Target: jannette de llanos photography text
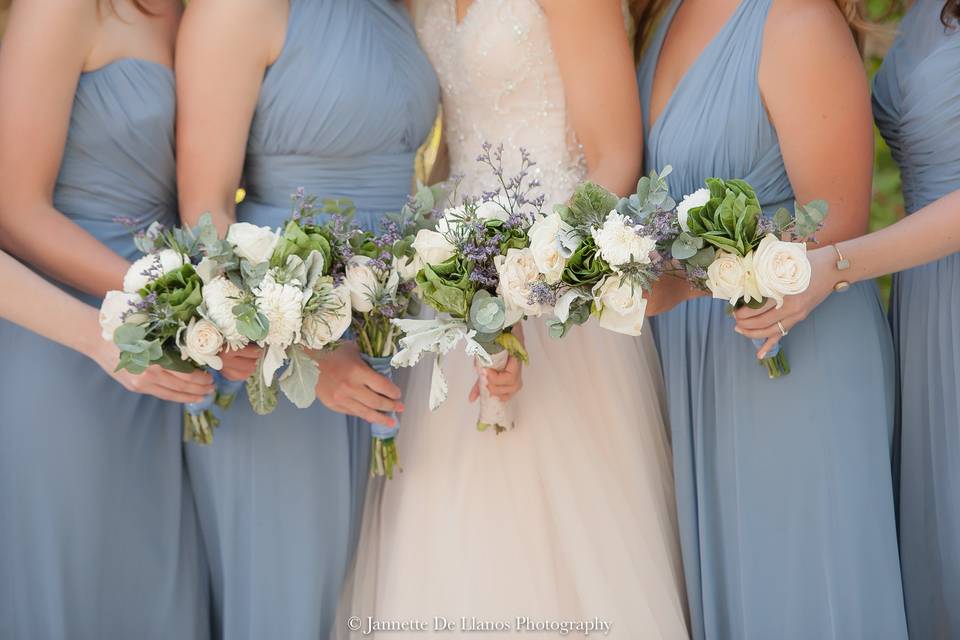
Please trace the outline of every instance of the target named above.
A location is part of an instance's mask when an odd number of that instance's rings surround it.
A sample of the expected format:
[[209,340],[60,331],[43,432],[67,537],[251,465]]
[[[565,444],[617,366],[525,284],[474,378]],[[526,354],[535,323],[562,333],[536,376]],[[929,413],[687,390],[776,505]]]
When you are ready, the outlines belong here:
[[368,637],[378,633],[458,633],[466,635],[489,633],[507,633],[512,634],[535,633],[553,633],[559,636],[565,636],[573,634],[587,637],[595,634],[605,636],[609,635],[614,622],[596,617],[584,619],[540,619],[527,616],[518,616],[512,619],[486,619],[475,616],[463,616],[457,617],[435,616],[431,618],[383,619],[372,616],[355,616],[346,619],[346,626],[352,632]]

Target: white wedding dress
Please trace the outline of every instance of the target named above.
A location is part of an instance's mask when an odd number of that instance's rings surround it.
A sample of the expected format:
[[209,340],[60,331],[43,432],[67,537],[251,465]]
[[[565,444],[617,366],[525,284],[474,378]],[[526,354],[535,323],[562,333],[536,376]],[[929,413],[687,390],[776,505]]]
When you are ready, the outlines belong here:
[[[591,321],[560,340],[550,339],[542,318],[523,325],[530,363],[523,372],[524,387],[516,398],[516,428],[500,435],[475,430],[477,407],[466,402],[476,376],[472,363],[461,351],[444,359],[450,397],[435,413],[428,410],[431,364],[427,359],[411,372],[404,396],[406,407],[398,442],[403,472],[390,481],[372,482],[351,594],[345,600],[344,621],[351,615],[383,621],[424,620],[432,631],[435,616],[466,624],[468,629],[427,634],[432,638],[461,638],[486,623],[507,622],[514,631],[490,634],[496,637],[557,638],[558,632],[517,632],[517,616],[541,622],[601,619],[613,624],[607,637],[628,640],[688,638],[667,432],[663,420],[661,375],[652,337],[633,338],[603,330]],[[452,173],[465,176],[459,192],[476,195],[493,186],[491,173],[475,161],[484,141],[503,145],[507,175],[519,165],[519,147],[526,148],[538,164],[534,172],[550,205],[565,200],[585,174],[585,162],[568,126],[562,81],[550,44],[546,18],[535,0],[475,0],[462,24],[456,25],[455,0],[422,0],[414,13],[419,37],[440,78]]]

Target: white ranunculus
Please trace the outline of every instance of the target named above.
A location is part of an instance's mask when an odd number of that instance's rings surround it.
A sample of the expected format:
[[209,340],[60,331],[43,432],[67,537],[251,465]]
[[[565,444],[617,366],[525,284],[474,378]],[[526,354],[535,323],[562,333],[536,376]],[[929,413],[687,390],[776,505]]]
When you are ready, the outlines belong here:
[[530,247],[535,263],[549,285],[559,282],[567,261],[560,238],[561,230],[568,226],[556,212],[536,220],[529,231]]
[[146,316],[141,314],[133,314],[136,304],[142,300],[140,294],[115,291],[109,291],[104,298],[99,311],[99,323],[101,327],[103,339],[112,343],[114,333],[119,326],[126,323],[136,324],[140,321],[146,320]]
[[495,220],[506,221],[509,216],[508,212],[500,203],[494,200],[482,202],[477,206],[475,214],[479,220]]
[[449,242],[443,233],[426,229],[421,229],[418,232],[412,245],[423,264],[434,265],[439,264],[444,262],[455,254],[455,246]]
[[346,266],[345,283],[350,292],[352,308],[361,313],[367,313],[373,309],[382,289],[381,283],[376,270],[370,264],[374,261],[366,256],[352,256]]
[[393,258],[393,268],[398,274],[401,280],[406,281],[414,280],[417,274],[422,268],[423,265],[421,257],[416,253],[411,257],[402,256]]
[[217,276],[202,287],[204,316],[215,324],[224,336],[226,342],[231,349],[240,349],[247,345],[249,340],[238,331],[236,317],[233,312],[233,308],[239,303],[243,296],[241,289],[228,279],[222,276]]
[[219,370],[223,367],[222,359],[218,355],[224,343],[224,337],[214,323],[208,320],[192,318],[189,325],[183,326],[178,330],[176,341],[181,353],[181,357],[185,360],[189,359],[200,365]]
[[599,311],[599,323],[601,327],[620,333],[633,336],[640,336],[644,324],[647,301],[643,296],[642,288],[625,282],[621,284],[621,276],[609,276],[594,287],[593,293],[596,305]]
[[681,201],[677,207],[677,215],[679,224],[682,230],[689,232],[688,222],[689,211],[693,208],[705,206],[710,199],[710,191],[704,187],[691,194],[685,196]]
[[630,220],[613,210],[606,219],[602,228],[592,230],[593,237],[597,244],[601,256],[610,266],[615,268],[630,262],[647,264],[651,262],[650,254],[656,247],[655,243],[651,238],[639,234],[635,228],[630,225]]
[[497,292],[503,299],[508,309],[520,310],[526,315],[533,316],[540,315],[544,310],[541,304],[529,302],[530,284],[538,279],[540,274],[532,252],[529,248],[520,249],[510,248],[505,256],[496,256],[495,263],[499,278]]
[[706,283],[714,298],[725,299],[732,305],[736,304],[744,295],[747,286],[748,268],[744,261],[740,256],[722,251],[718,251],[714,260],[707,269],[707,279]]
[[277,243],[280,237],[280,230],[275,231],[268,227],[262,227],[248,223],[234,223],[229,227],[226,238],[227,242],[232,245],[237,256],[247,260],[255,265],[269,261],[272,256]]
[[135,293],[162,276],[179,268],[189,262],[189,258],[172,249],[165,249],[155,253],[146,255],[134,262],[125,274],[123,283],[124,291],[128,293]]
[[329,294],[330,304],[311,315],[304,318],[302,329],[302,340],[308,348],[319,350],[340,339],[349,327],[351,323],[351,294],[348,286],[342,285],[335,287],[331,284],[326,284],[321,286],[324,294]]
[[807,249],[804,243],[782,241],[772,234],[768,234],[761,241],[753,256],[753,271],[760,295],[776,300],[778,309],[783,304],[784,296],[800,294],[806,290],[810,283],[812,268],[807,255]]
[[297,286],[277,283],[269,272],[255,292],[257,310],[266,317],[269,323],[268,334],[262,344],[284,349],[299,340],[302,323],[302,311],[305,300],[305,293]]

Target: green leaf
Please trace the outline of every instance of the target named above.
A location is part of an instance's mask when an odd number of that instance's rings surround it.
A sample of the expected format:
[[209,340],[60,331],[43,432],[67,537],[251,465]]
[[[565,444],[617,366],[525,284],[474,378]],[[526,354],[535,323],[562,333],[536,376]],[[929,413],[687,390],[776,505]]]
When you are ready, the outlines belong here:
[[792,217],[786,208],[781,207],[777,210],[772,219],[778,231],[782,233],[790,224],[792,220]]
[[295,347],[289,350],[289,365],[279,380],[279,386],[290,401],[299,408],[304,409],[310,407],[316,398],[316,386],[318,382],[320,373],[318,364],[308,354],[303,348]]
[[674,241],[671,247],[671,251],[672,257],[678,260],[685,260],[693,257],[704,246],[704,242],[703,238],[693,236],[686,232],[682,232]]
[[263,355],[258,362],[254,374],[247,380],[246,385],[249,400],[254,412],[260,415],[266,415],[274,411],[277,405],[277,392],[275,388],[271,386],[267,386],[264,381],[262,368],[263,362]]
[[716,254],[716,249],[712,246],[706,246],[699,250],[693,257],[689,258],[688,263],[693,266],[698,266],[706,269],[715,260]]
[[114,343],[122,348],[125,345],[130,345],[135,344],[143,340],[146,336],[146,332],[144,328],[138,325],[125,323],[119,326],[114,333]]
[[525,364],[529,364],[528,354],[523,345],[510,331],[505,331],[496,338],[496,343],[502,347],[512,356],[518,359]]

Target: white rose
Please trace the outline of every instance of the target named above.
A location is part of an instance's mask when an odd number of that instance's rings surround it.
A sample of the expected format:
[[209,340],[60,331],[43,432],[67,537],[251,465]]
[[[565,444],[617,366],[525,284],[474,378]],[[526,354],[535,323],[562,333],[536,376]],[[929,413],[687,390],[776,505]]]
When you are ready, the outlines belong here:
[[643,295],[643,288],[626,283],[621,283],[621,276],[609,276],[595,286],[593,292],[595,303],[599,311],[599,323],[601,327],[620,333],[633,336],[641,335],[644,322],[647,302]]
[[219,354],[224,342],[223,336],[217,328],[215,324],[208,320],[192,318],[188,326],[183,326],[178,330],[176,341],[181,353],[181,357],[185,360],[190,359],[198,364],[218,370],[222,368],[223,364]]
[[255,265],[269,261],[273,253],[280,236],[279,230],[275,231],[268,227],[262,227],[247,223],[234,223],[229,227],[226,238],[227,242],[232,245],[237,256],[247,260]]
[[728,300],[732,306],[743,297],[747,284],[748,269],[743,259],[734,254],[718,251],[714,260],[707,269],[707,279],[706,283],[715,298]]
[[114,333],[119,326],[126,323],[136,324],[147,319],[144,314],[133,314],[136,304],[142,300],[140,294],[115,291],[109,291],[104,298],[99,311],[99,323],[101,327],[103,339],[112,343]]
[[535,263],[548,284],[554,284],[560,281],[562,274],[567,262],[559,236],[563,228],[568,226],[562,220],[559,214],[553,213],[535,221],[529,232],[530,242],[530,247]]
[[366,313],[372,310],[380,294],[382,287],[376,271],[370,264],[373,260],[366,256],[354,256],[346,264],[345,283],[350,293],[352,308],[361,313]]
[[774,234],[767,234],[753,254],[753,270],[760,295],[776,300],[777,308],[782,307],[784,296],[800,294],[806,290],[810,283],[812,267],[806,254],[807,249],[804,243],[787,242],[779,240]]
[[677,208],[677,215],[679,224],[682,230],[689,232],[688,222],[689,211],[693,208],[704,206],[710,199],[710,191],[704,187],[691,194],[685,196],[679,204]]
[[324,284],[318,292],[330,301],[315,313],[304,318],[302,329],[302,339],[308,348],[319,350],[340,339],[349,327],[351,323],[351,296],[349,288],[345,285],[334,287],[330,284]]
[[437,232],[438,232],[446,237],[455,236],[466,221],[467,215],[465,207],[461,205],[456,207],[449,208],[445,210],[443,215],[438,221],[436,227]]
[[495,220],[506,221],[509,216],[507,211],[501,204],[494,200],[482,202],[477,206],[475,214],[479,220]]
[[447,239],[443,233],[426,229],[421,229],[417,234],[415,239],[412,245],[423,264],[435,265],[444,262],[455,254],[455,248]]
[[635,228],[629,224],[629,219],[613,211],[607,217],[601,229],[593,229],[592,234],[597,244],[601,256],[610,266],[615,268],[621,265],[632,262],[646,264],[651,262],[650,254],[655,248],[655,242],[650,238],[639,234]]
[[277,283],[269,272],[255,292],[257,310],[266,317],[269,323],[268,335],[263,341],[264,345],[285,348],[299,340],[302,323],[302,311],[305,300],[305,294],[302,289],[295,285]]
[[189,261],[187,257],[171,249],[164,249],[159,252],[143,256],[132,264],[125,275],[123,283],[124,291],[128,293],[134,293],[145,287],[162,276],[181,267]]
[[221,332],[231,349],[240,349],[248,344],[249,340],[238,331],[236,318],[232,309],[239,303],[243,296],[241,289],[228,279],[222,276],[214,278],[202,288],[204,316],[215,324]]
[[540,274],[531,250],[527,248],[522,249],[510,248],[505,256],[496,256],[495,263],[499,278],[497,293],[503,298],[508,309],[521,310],[526,315],[534,316],[543,313],[542,305],[529,302],[529,285],[538,279]]
[[398,257],[395,256],[393,260],[393,268],[398,274],[401,280],[406,281],[410,281],[415,279],[417,273],[421,270],[423,265],[422,260],[419,255],[415,253],[414,256],[408,258],[404,256]]

